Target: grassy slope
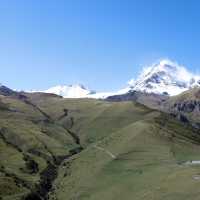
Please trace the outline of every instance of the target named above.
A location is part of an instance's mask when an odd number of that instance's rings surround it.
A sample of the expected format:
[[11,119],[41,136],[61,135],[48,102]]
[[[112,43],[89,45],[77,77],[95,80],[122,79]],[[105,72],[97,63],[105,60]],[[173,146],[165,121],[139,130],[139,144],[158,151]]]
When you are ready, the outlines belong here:
[[71,149],[75,146],[73,139],[66,130],[59,125],[45,121],[45,116],[36,109],[29,105],[17,99],[9,97],[0,96],[1,105],[0,106],[0,178],[0,196],[4,199],[19,199],[34,190],[36,183],[39,183],[40,179],[40,173],[45,170],[49,162],[53,163],[56,157],[67,155]]
[[[28,152],[27,149],[39,149],[45,156],[38,156],[29,154],[39,165],[39,170],[42,171],[46,167],[48,159],[52,160],[52,156],[65,155],[75,146],[70,134],[66,134],[66,129],[69,129],[80,137],[81,143],[85,148],[81,153],[64,162],[59,169],[59,175],[54,184],[55,192],[51,194],[51,199],[57,198],[59,200],[82,200],[86,199],[97,200],[103,199],[108,200],[116,199],[153,200],[160,199],[173,200],[196,199],[199,194],[200,181],[192,178],[199,175],[200,167],[184,165],[184,162],[190,160],[200,160],[200,148],[199,146],[200,138],[193,128],[184,126],[168,116],[156,111],[147,108],[139,104],[131,102],[122,102],[114,103],[88,99],[64,99],[50,95],[35,94],[29,96],[31,101],[51,117],[56,123],[46,123],[42,114],[38,111],[20,101],[14,100],[9,98],[2,101],[10,103],[9,107],[19,112],[1,111],[0,123],[1,127],[7,127],[10,131],[7,137],[14,139],[23,152]],[[35,174],[29,174],[20,168],[26,168],[23,154],[15,146],[8,144],[0,140],[1,157],[9,159],[0,161],[4,171],[12,171],[18,177],[27,181],[32,185],[39,180],[39,172]],[[0,193],[4,192],[5,199],[16,199],[24,193],[27,193],[29,189],[17,185],[12,177],[8,177],[0,173]]]
[[63,110],[66,109],[68,110],[68,115],[59,120],[60,123],[70,127],[70,122],[73,118],[73,124],[72,129],[80,138],[83,145],[87,146],[87,145],[105,137],[111,133],[130,124],[131,123],[138,120],[141,120],[145,114],[148,114],[151,110],[140,104],[132,102],[107,102],[98,100],[90,99],[59,99],[55,97],[49,98],[47,99],[40,96],[39,100],[32,97],[32,101],[36,104],[52,117],[57,120],[64,114]]
[[[90,100],[64,100],[65,108],[77,109],[79,112],[72,112],[77,121],[84,122],[83,128],[78,128],[82,141],[89,146],[70,161],[66,162],[60,170],[59,176],[55,184],[55,194],[52,194],[52,200],[55,196],[60,200],[85,199],[98,200],[103,199],[107,200],[116,199],[132,199],[136,200],[144,199],[148,200],[163,199],[177,200],[190,199],[195,199],[199,193],[198,189],[200,185],[199,181],[192,178],[199,174],[200,167],[196,166],[188,166],[181,164],[189,160],[200,160],[200,150],[199,143],[200,139],[191,127],[185,127],[174,119],[170,119],[168,116],[134,103],[130,102],[111,103],[103,102],[97,102]],[[107,152],[109,151],[117,157],[113,159]],[[85,108],[90,105],[90,110]],[[98,112],[95,110],[98,105]],[[90,144],[91,141],[95,142]]]

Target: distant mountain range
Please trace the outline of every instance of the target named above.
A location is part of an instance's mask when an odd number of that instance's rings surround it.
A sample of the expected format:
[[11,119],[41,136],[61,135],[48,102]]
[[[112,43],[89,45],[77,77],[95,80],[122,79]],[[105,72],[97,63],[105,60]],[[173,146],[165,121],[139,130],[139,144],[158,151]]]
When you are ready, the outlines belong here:
[[195,75],[187,70],[185,67],[179,65],[175,62],[173,62],[167,59],[164,59],[149,66],[144,68],[136,80],[133,79],[129,81],[127,87],[116,92],[95,92],[80,84],[71,85],[65,86],[67,85],[59,85],[48,89],[41,92],[57,94],[66,98],[97,98],[103,99],[115,95],[120,95],[125,94],[132,91],[138,91],[148,93],[160,94],[165,95],[172,96],[177,95],[196,86],[200,86],[200,75]]
[[[33,90],[27,92],[33,93],[38,92],[54,94],[61,96],[64,98],[84,98],[105,99],[114,96],[122,95],[120,98],[126,99],[125,95],[136,91],[137,92],[167,96],[175,96],[193,88],[200,86],[200,75],[194,74],[188,71],[187,68],[178,64],[177,63],[167,59],[163,59],[149,66],[144,67],[142,71],[136,79],[131,79],[128,83],[126,87],[120,90],[111,92],[96,92],[95,90],[91,90],[87,87],[81,84],[63,85],[59,85],[55,86],[43,91],[41,90],[37,91]],[[8,88],[5,86],[0,84],[1,92],[5,93],[18,92]],[[128,94],[128,99],[130,96]]]

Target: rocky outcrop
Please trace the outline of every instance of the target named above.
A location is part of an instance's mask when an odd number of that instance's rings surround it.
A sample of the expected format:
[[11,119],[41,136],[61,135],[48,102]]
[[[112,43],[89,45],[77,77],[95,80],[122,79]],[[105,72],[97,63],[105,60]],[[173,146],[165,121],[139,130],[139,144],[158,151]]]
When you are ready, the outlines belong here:
[[196,99],[192,99],[194,100],[177,100],[174,102],[173,103],[169,101],[170,102],[165,102],[162,106],[161,110],[163,110],[164,112],[168,112],[172,115],[171,116],[175,117],[185,124],[190,124],[194,127],[199,129],[200,127],[200,123],[198,122],[200,118],[200,100]]
[[193,112],[195,111],[200,112],[200,101],[194,100],[190,100],[192,101],[186,101],[175,103],[173,106],[174,110],[180,112],[184,112],[188,113]]
[[12,96],[17,95],[17,92],[3,85],[1,85],[0,88],[0,95],[8,96]]

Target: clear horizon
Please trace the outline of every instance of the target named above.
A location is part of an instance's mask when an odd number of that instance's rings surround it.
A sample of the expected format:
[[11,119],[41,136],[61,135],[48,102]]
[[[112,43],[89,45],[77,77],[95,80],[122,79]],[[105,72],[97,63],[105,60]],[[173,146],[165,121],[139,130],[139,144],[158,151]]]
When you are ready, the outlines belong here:
[[173,60],[186,67],[190,72],[197,73],[200,68],[200,60],[198,54],[200,50],[200,39],[199,14],[200,4],[197,0],[187,1],[171,1],[151,0],[147,1],[143,0],[134,1],[128,0],[123,1],[117,0],[102,0],[68,1],[60,0],[58,1],[48,0],[41,1],[9,0],[0,2],[0,23],[1,27],[0,38],[0,67],[1,71],[0,76],[0,82],[9,87],[15,89],[32,90],[30,89],[43,90],[56,85],[80,83],[89,87],[97,91],[113,91],[123,87],[131,78],[136,78],[143,66],[150,65],[160,58],[168,58]]

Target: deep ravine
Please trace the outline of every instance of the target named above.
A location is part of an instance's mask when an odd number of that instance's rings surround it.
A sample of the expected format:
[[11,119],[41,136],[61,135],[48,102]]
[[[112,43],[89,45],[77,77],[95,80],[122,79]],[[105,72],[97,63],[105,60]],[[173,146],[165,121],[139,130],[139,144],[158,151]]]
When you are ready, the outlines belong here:
[[42,171],[40,175],[40,183],[37,185],[36,186],[34,190],[24,198],[22,199],[27,200],[48,200],[49,198],[48,194],[51,192],[52,193],[53,193],[52,188],[53,188],[53,184],[58,175],[58,171],[60,166],[62,166],[63,161],[65,161],[69,159],[73,156],[81,152],[82,150],[82,148],[78,147],[76,149],[72,149],[68,155],[61,157],[63,158],[58,158],[56,162],[53,163],[49,162],[48,165],[45,170]]
[[[67,128],[63,125],[62,127],[70,134],[77,146],[76,148],[70,150],[68,154],[64,156],[57,157],[53,156],[53,161],[47,161],[47,166],[40,174],[40,181],[30,193],[26,196],[21,199],[24,200],[48,200],[49,198],[49,193],[53,194],[53,184],[58,175],[59,167],[62,166],[63,162],[67,160],[72,158],[75,155],[80,153],[83,149],[80,142],[80,137],[79,139],[78,134],[74,133],[71,129],[72,128],[74,124],[69,128]],[[57,121],[56,120],[52,120],[50,116],[43,111],[36,105],[33,104],[28,101],[28,104],[31,105],[42,113],[45,118],[51,123],[57,123]],[[67,117],[67,115],[64,116]]]

